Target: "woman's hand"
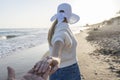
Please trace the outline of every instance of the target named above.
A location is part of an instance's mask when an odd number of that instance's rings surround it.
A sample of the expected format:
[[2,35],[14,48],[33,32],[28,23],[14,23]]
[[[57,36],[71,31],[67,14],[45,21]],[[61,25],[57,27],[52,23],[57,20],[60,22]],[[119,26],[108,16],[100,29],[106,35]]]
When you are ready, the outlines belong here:
[[41,73],[45,74],[43,73],[46,72],[48,67],[52,67],[51,68],[50,74],[54,73],[58,68],[60,61],[60,59],[55,57],[51,57],[49,56],[45,58],[37,63],[36,64],[34,67],[34,71],[39,74]]

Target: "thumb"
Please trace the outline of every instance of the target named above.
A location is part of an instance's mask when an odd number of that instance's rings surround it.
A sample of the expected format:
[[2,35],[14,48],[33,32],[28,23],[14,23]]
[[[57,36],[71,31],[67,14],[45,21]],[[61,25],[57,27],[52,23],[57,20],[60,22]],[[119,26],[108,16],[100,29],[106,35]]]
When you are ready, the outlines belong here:
[[13,68],[9,67],[7,67],[8,73],[8,80],[15,80],[15,72]]

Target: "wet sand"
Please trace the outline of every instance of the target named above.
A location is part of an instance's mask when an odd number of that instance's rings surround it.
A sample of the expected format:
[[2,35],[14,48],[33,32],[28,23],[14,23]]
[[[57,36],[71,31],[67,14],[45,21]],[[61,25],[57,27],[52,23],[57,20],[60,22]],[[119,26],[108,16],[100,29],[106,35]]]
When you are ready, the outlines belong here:
[[7,66],[10,66],[15,69],[16,73],[16,76],[19,78],[20,77],[30,69],[32,68],[34,64],[40,60],[46,51],[48,51],[48,45],[47,44],[43,44],[43,45],[38,46],[25,50],[18,53],[12,54],[6,57],[0,59],[0,80],[6,80],[7,76]]

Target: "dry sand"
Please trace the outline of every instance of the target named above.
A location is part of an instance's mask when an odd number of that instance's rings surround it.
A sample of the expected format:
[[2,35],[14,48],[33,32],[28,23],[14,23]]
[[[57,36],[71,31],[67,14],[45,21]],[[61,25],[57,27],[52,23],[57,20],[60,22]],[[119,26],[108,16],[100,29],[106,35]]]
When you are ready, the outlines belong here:
[[[87,32],[89,31],[85,30],[87,31],[84,31],[76,35],[76,37],[78,41],[77,54],[78,60],[80,67],[82,77],[83,75],[83,80],[120,80],[120,78],[117,77],[115,73],[113,73],[108,69],[109,67],[108,63],[102,61],[96,58],[96,56],[92,56],[91,53],[93,53],[93,51],[97,48],[93,46],[86,40],[87,35],[88,36]],[[102,55],[101,56],[102,58]]]

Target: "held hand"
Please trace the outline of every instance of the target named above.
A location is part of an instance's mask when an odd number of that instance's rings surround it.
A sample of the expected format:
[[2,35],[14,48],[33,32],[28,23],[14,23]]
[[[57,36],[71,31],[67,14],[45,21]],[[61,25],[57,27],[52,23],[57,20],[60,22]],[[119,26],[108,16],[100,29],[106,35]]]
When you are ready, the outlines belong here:
[[21,78],[23,79],[16,79],[15,74],[15,72],[13,68],[9,67],[7,68],[8,70],[8,80],[47,80],[49,74],[51,69],[50,66],[47,70],[47,72],[45,72],[42,76],[38,75],[35,74],[32,69],[25,75]]
[[47,68],[50,66],[51,66],[51,70],[50,74],[54,73],[58,68],[60,61],[60,59],[58,58],[48,56],[48,57],[45,58],[41,61],[40,61],[37,63],[36,64],[34,67],[34,71],[37,73],[42,73],[46,72]]
[[60,63],[60,59],[55,57],[52,57],[52,63],[49,65],[51,65],[51,69],[50,74],[53,74],[59,67]]

